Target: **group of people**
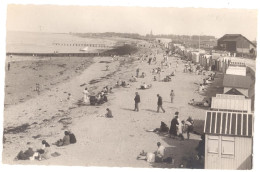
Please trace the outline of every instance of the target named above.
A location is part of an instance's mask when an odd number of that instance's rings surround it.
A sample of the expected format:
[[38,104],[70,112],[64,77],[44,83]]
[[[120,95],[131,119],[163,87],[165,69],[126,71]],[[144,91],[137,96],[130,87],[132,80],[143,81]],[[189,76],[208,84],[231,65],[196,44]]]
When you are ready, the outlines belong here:
[[122,87],[126,88],[130,87],[130,84],[128,83],[125,82],[127,81],[120,81],[122,82],[118,81],[117,80],[115,87],[116,88]]
[[[53,156],[59,156],[59,153],[55,152],[52,153],[50,144],[45,140],[42,140],[42,147],[39,149],[35,150],[31,147],[24,151],[20,151],[15,158],[15,160],[39,160],[39,161],[48,159],[52,157]],[[72,132],[66,131],[65,130],[63,139],[59,139],[56,143],[52,144],[55,145],[59,147],[62,146],[66,146],[70,144],[74,144],[77,142],[76,139],[75,135]]]
[[108,101],[107,95],[110,91],[110,93],[112,92],[112,88],[108,89],[108,86],[106,86],[106,88],[105,86],[101,92],[100,92],[95,96],[91,96],[90,93],[89,93],[87,88],[86,87],[83,91],[84,98],[83,96],[84,100],[84,103],[87,104],[89,103],[91,105],[102,104]]
[[184,140],[184,138],[183,133],[187,133],[187,139],[191,138],[190,137],[190,134],[193,130],[194,121],[190,116],[185,122],[184,120],[180,121],[179,118],[179,112],[175,112],[175,117],[172,119],[170,128],[169,133],[171,138],[175,138],[178,137],[182,140]]
[[166,159],[165,154],[165,150],[166,150],[164,146],[159,142],[157,142],[157,147],[158,147],[156,151],[152,153],[153,152],[146,153],[148,152],[144,152],[144,150],[141,152],[140,153],[137,157],[138,160],[146,160],[146,161],[151,163],[156,162],[163,162],[172,163],[172,159],[171,157],[167,157]]
[[49,159],[51,156],[50,146],[49,143],[47,143],[44,139],[42,142],[42,146],[41,148],[34,151],[32,147],[30,147],[26,150],[24,151],[20,151],[16,157],[15,156],[15,160],[36,160],[34,159],[40,160]]
[[75,136],[72,132],[68,131],[66,131],[65,130],[63,139],[59,139],[56,143],[53,144],[58,146],[58,147],[62,146],[66,146],[70,144],[75,144],[77,141]]

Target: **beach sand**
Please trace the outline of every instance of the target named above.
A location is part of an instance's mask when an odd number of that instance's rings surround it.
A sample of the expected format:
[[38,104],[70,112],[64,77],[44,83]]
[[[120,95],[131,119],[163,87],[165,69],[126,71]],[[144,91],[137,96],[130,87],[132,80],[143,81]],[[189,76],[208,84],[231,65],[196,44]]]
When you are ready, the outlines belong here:
[[[170,127],[170,123],[176,111],[179,111],[179,119],[186,120],[190,115],[194,120],[204,121],[206,110],[188,105],[189,100],[193,98],[199,101],[203,99],[206,95],[201,95],[194,91],[198,89],[197,83],[201,83],[205,76],[186,73],[183,73],[184,63],[180,60],[174,57],[168,58],[174,67],[162,70],[161,78],[176,69],[176,76],[173,77],[171,82],[163,82],[153,81],[152,69],[159,66],[154,64],[150,65],[146,62],[137,61],[138,55],[148,51],[149,50],[143,49],[130,57],[120,57],[118,61],[111,61],[111,57],[95,57],[92,62],[87,61],[88,66],[78,75],[71,76],[68,80],[58,79],[55,85],[51,86],[39,95],[34,94],[31,98],[23,102],[18,103],[6,108],[4,114],[5,141],[3,151],[3,163],[14,164],[89,166],[130,167],[148,167],[176,168],[185,163],[183,159],[196,155],[195,147],[199,144],[200,135],[191,134],[190,140],[181,141],[151,132],[146,132],[146,130],[159,128],[162,120]],[[35,150],[41,147],[41,140],[45,139],[48,143],[53,143],[64,136],[63,132],[68,129],[72,131],[77,137],[77,143],[64,147],[51,146],[52,152],[59,152],[61,156],[42,161],[12,161],[20,150],[24,150],[31,146]],[[135,72],[137,68],[140,68],[140,73],[145,72],[147,76],[144,78],[138,78],[138,82],[131,83],[130,88],[114,88],[113,93],[108,95],[108,102],[100,106],[82,106],[77,103],[82,100],[83,96],[82,91],[87,86],[93,95],[107,85],[112,86],[119,80],[123,80],[128,81]],[[143,149],[148,152],[154,152],[157,148],[156,144],[159,140],[166,148],[166,156],[171,156],[174,160],[174,164],[162,164],[158,163],[150,164],[145,161],[135,159]],[[163,106],[167,113],[156,113],[157,107],[157,94],[161,95],[163,99]],[[140,112],[134,112],[134,95],[138,91],[141,97]],[[96,116],[105,114],[107,106],[112,110],[114,118],[109,119]],[[152,88],[147,90],[138,90],[142,82],[152,84]],[[174,102],[170,104],[170,91],[174,89],[175,95]],[[159,62],[163,59],[163,51],[160,50],[156,60]],[[10,129],[20,126],[18,133],[12,133]],[[69,66],[65,73],[70,73],[74,71]],[[70,100],[66,100],[68,92],[72,95]],[[109,66],[109,70],[105,71],[107,63]],[[178,60],[179,65],[177,69],[175,67]],[[8,77],[5,82],[8,86]],[[29,93],[22,93],[21,96]],[[152,51],[156,51],[155,47]],[[30,66],[34,64],[26,64]]]

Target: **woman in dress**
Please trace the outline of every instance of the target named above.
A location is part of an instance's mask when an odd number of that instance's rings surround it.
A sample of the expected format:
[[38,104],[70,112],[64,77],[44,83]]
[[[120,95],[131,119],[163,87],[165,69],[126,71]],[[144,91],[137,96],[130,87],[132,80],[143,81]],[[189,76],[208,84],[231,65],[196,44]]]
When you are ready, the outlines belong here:
[[84,102],[86,105],[89,101],[89,93],[87,88],[85,88],[83,92],[84,98]]

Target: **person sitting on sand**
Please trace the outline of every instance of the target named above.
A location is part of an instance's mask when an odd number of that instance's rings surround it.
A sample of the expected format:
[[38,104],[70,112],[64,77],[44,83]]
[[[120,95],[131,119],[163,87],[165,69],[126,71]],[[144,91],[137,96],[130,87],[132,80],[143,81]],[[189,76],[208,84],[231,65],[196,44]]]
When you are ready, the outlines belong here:
[[137,80],[135,76],[132,76],[131,80],[130,78],[130,82],[137,82]]
[[117,81],[115,86],[116,88],[120,87],[119,81]]
[[59,146],[57,147],[69,145],[70,144],[70,140],[69,133],[70,132],[66,131],[64,133],[65,137],[64,135],[63,139],[59,139],[56,143],[53,144]]
[[200,102],[197,102],[193,99],[191,100],[190,101],[188,104],[196,106],[205,107],[209,107],[210,105],[210,104],[208,100]]
[[69,130],[70,143],[71,144],[75,144],[77,140],[76,139],[75,135],[71,132]]
[[145,76],[145,73],[143,71],[141,77],[142,78],[146,77]]
[[67,131],[64,132],[65,136],[63,138],[62,142],[63,142],[62,146],[65,146],[70,144],[70,141],[69,132]]
[[155,161],[155,154],[150,152],[149,153],[145,152],[144,151],[144,150],[141,152],[140,153],[137,157],[137,160],[145,160],[150,163],[156,162]]
[[200,84],[199,88],[198,92],[199,90],[199,93],[205,90],[205,88],[203,84]]
[[144,81],[140,88],[143,89],[147,89],[147,85]]
[[106,112],[105,117],[109,118],[113,118],[112,112],[109,108],[105,109],[107,110],[107,114]]
[[121,86],[124,87],[126,86],[126,82],[124,81],[122,81]]
[[162,146],[160,142],[157,143],[158,148],[156,152],[155,153],[155,162],[163,162],[164,157],[165,153],[165,148],[166,147]]
[[157,143],[158,149],[153,153],[149,152],[151,153],[144,152],[144,150],[137,156],[137,160],[146,160],[146,161],[151,163],[152,162],[163,162],[164,160],[165,151],[165,147],[161,145],[161,143],[159,142]]
[[35,153],[31,147],[30,147],[25,151],[24,152],[22,151],[21,150],[15,158],[15,160],[27,160],[31,159],[34,155]]
[[203,104],[204,107],[209,107],[209,103],[207,99]]
[[157,79],[155,75],[153,79],[155,81],[157,81]]
[[109,87],[105,86],[102,91],[105,93],[108,93],[108,88]]
[[145,130],[148,132],[154,132],[167,133],[169,132],[169,128],[162,120],[161,123],[160,128],[158,128],[150,130]]
[[42,148],[39,150],[36,151],[39,152],[39,160],[47,159],[51,158],[51,153],[50,146],[44,139],[42,142]]
[[195,103],[194,99],[191,99],[188,103],[188,104],[193,105],[195,105]]
[[96,101],[99,105],[101,101],[101,93],[98,93],[96,96]]
[[205,83],[208,84],[212,84],[212,80],[211,82],[208,78]]

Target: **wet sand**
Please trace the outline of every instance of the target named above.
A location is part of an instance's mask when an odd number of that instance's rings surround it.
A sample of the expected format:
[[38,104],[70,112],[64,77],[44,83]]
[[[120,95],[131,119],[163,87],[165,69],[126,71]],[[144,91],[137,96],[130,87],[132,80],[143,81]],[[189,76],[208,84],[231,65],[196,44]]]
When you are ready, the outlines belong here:
[[[164,68],[160,78],[162,78],[176,69],[176,76],[172,78],[172,82],[163,82],[153,81],[152,68],[158,67],[159,63],[150,65],[146,62],[141,62],[137,60],[137,55],[132,55],[134,56],[122,58],[118,61],[111,62],[111,58],[107,57],[97,57],[93,59],[93,63],[83,71],[80,75],[73,77],[67,81],[61,82],[42,93],[24,102],[6,108],[4,114],[4,128],[26,125],[21,130],[25,129],[24,131],[14,134],[9,132],[4,134],[6,139],[3,151],[3,163],[12,164],[60,165],[98,166],[137,167],[173,167],[177,168],[181,164],[185,163],[183,159],[192,156],[196,153],[195,149],[200,139],[199,135],[191,134],[190,140],[181,141],[177,139],[172,139],[165,136],[150,132],[146,132],[146,130],[158,128],[163,120],[168,126],[176,111],[180,112],[179,118],[184,121],[191,115],[193,119],[202,121],[205,117],[205,109],[198,108],[188,105],[189,100],[193,98],[199,101],[205,97],[194,91],[198,89],[197,82],[201,83],[204,76],[187,73],[183,73],[184,63],[174,57],[170,57],[169,59],[173,66],[169,69]],[[63,137],[64,130],[70,129],[77,137],[77,144],[61,147],[51,146],[52,152],[59,152],[61,156],[42,161],[12,161],[20,150],[24,150],[31,146],[35,150],[41,147],[41,140],[45,139],[47,142],[52,143]],[[98,92],[106,85],[113,86],[119,80],[123,80],[128,81],[135,72],[138,66],[141,72],[145,72],[147,76],[144,78],[138,78],[138,82],[131,83],[130,88],[117,88],[113,89],[113,93],[108,95],[108,102],[100,106],[78,106],[77,102],[81,101],[83,97],[82,91],[87,86],[93,94]],[[150,164],[144,161],[136,160],[137,155],[143,150],[150,152],[154,152],[157,148],[156,144],[159,140],[166,148],[166,156],[171,156],[174,160],[174,164]],[[137,90],[141,97],[140,112],[134,112],[134,97]],[[161,95],[163,99],[163,105],[166,113],[156,113],[157,105],[157,94]],[[105,114],[107,106],[112,110],[114,118],[110,119],[100,117],[96,117],[101,114]],[[152,88],[147,90],[138,90],[142,81],[152,85]],[[173,88],[175,92],[174,103],[170,103],[170,92]],[[157,59],[158,63],[163,57],[163,51],[160,49]],[[69,92],[73,96],[68,102],[66,99]],[[107,64],[109,64],[110,71],[105,70]],[[108,61],[112,63],[100,63],[102,61]],[[177,69],[175,67],[178,60],[179,65]]]

